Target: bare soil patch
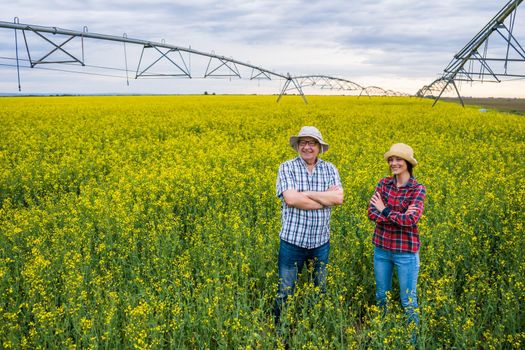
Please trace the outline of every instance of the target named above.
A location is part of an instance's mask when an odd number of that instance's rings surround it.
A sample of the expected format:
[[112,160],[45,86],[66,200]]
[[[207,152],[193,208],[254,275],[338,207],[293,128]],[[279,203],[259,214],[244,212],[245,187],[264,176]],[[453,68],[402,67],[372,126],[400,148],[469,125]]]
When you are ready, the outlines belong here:
[[[525,99],[515,98],[481,98],[463,97],[464,103],[467,105],[474,105],[489,109],[494,109],[500,111],[514,113],[522,115],[525,115]],[[447,101],[460,103],[459,98],[442,98],[442,100]]]

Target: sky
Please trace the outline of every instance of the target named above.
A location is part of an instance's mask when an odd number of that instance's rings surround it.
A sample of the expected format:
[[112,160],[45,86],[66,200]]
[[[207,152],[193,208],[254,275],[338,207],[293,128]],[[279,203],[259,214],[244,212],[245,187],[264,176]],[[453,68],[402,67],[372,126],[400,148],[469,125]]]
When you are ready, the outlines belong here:
[[[282,74],[301,75],[327,75],[345,79],[363,86],[378,86],[385,89],[411,94],[438,78],[456,53],[468,43],[505,4],[508,0],[444,0],[435,2],[410,0],[323,0],[319,1],[273,0],[264,1],[158,0],[145,1],[129,0],[45,0],[19,0],[2,6],[0,21],[13,23],[15,17],[21,23],[111,35],[165,43],[232,58]],[[142,46],[89,39],[75,39],[63,46],[77,57],[82,57],[82,44],[86,66],[57,64],[38,65],[35,69],[26,68],[28,56],[22,33],[17,32],[21,87],[19,92],[16,64],[15,34],[13,29],[0,28],[0,93],[68,93],[76,94],[103,93],[157,93],[161,94],[222,93],[277,94],[285,82],[281,79],[250,81],[251,70],[239,67],[242,78],[203,78],[208,64],[215,65],[207,57],[184,54],[172,60],[181,59],[191,68],[192,78],[135,78],[136,71],[143,69],[157,58],[152,50],[145,50],[141,61]],[[459,84],[463,96],[525,98],[525,79],[517,79],[500,83]],[[32,59],[42,57],[51,50],[51,46],[29,31],[26,36]],[[521,45],[525,47],[525,8],[518,8],[514,33]],[[173,66],[163,58],[155,67],[157,73],[173,73]],[[343,93],[306,87],[305,94]],[[67,38],[47,35],[59,44]],[[64,59],[56,51],[48,59]],[[515,70],[524,74],[522,62]],[[490,42],[497,51],[497,39]]]

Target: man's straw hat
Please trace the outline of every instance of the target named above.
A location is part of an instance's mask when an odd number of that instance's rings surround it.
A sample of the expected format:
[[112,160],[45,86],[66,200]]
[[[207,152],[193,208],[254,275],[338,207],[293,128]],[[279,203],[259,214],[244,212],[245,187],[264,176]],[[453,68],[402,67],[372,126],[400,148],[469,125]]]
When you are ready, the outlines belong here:
[[325,152],[329,149],[329,145],[324,141],[320,132],[316,127],[312,126],[303,126],[300,131],[298,135],[291,136],[289,141],[291,146],[298,152],[298,142],[300,138],[305,137],[311,137],[315,139],[320,143],[321,147],[321,153]]

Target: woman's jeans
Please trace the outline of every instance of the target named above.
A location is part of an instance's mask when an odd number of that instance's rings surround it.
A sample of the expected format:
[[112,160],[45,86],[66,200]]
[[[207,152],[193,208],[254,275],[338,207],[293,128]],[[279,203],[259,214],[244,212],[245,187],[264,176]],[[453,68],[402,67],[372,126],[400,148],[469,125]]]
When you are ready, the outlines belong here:
[[314,281],[315,285],[320,287],[321,293],[325,293],[326,289],[326,266],[328,262],[330,243],[328,242],[316,248],[309,249],[300,247],[281,240],[280,245],[278,262],[279,276],[279,282],[274,311],[275,320],[278,324],[282,307],[288,297],[294,293],[295,286],[298,276],[302,269],[306,261],[312,260],[314,264]]
[[374,268],[376,284],[376,299],[379,307],[386,312],[387,296],[387,292],[392,289],[393,268],[396,266],[399,283],[400,295],[401,303],[408,317],[409,322],[414,322],[417,326],[419,323],[419,317],[416,310],[418,306],[417,301],[416,288],[420,263],[419,257],[419,253],[402,253],[394,252],[375,247],[374,254]]

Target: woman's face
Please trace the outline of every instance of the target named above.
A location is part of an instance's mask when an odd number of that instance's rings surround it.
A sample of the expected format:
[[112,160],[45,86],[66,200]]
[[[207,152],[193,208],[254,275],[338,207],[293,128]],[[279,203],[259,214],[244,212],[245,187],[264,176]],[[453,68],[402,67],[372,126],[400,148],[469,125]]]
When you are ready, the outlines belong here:
[[402,158],[396,156],[392,156],[388,158],[388,163],[392,174],[396,175],[400,175],[406,172],[408,173],[408,169],[407,162]]

